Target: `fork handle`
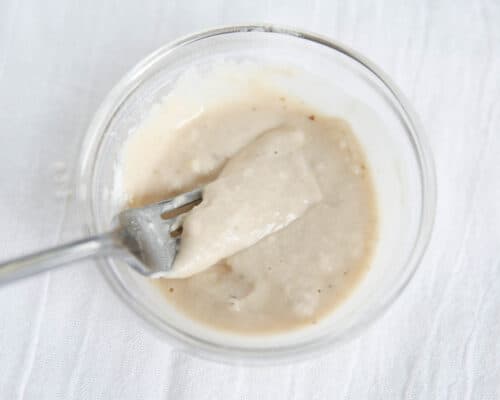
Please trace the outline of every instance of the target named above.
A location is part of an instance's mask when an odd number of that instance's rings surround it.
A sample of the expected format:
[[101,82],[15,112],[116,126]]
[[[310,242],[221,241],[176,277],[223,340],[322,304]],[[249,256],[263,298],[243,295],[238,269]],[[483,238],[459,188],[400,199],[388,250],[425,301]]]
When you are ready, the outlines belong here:
[[17,258],[0,264],[0,285],[49,270],[69,263],[91,257],[110,255],[123,250],[123,245],[118,231],[111,232],[71,242],[28,255]]

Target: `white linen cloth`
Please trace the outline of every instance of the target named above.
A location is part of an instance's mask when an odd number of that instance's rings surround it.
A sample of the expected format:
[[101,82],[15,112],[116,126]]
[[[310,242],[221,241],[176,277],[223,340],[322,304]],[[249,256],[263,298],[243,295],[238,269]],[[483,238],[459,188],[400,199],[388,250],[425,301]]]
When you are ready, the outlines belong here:
[[102,1],[56,0],[0,0],[0,260],[78,237],[81,230],[74,218],[72,175],[85,127],[107,92],[132,65],[158,46],[187,33],[217,25],[262,21],[291,25],[322,33],[357,49],[382,67],[406,93],[424,123],[436,160],[439,194],[436,224],[431,246],[410,286],[384,316],[361,335],[317,359],[293,365],[261,368],[226,366],[195,359],[167,345],[145,328],[138,318],[118,300],[92,262],[85,262],[0,288],[0,399],[273,399],[500,399],[500,2],[494,1],[391,1],[385,2],[313,0],[309,1],[182,0]]

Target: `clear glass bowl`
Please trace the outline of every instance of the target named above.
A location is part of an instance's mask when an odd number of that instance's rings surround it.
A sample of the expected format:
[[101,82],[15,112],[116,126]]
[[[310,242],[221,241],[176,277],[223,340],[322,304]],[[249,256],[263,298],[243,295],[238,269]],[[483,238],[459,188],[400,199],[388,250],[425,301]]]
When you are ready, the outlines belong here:
[[[99,265],[107,280],[118,295],[163,338],[197,356],[224,361],[243,361],[247,363],[266,363],[301,358],[323,352],[337,342],[350,338],[381,314],[400,294],[417,268],[430,237],[434,218],[436,189],[432,159],[418,122],[400,92],[380,70],[359,54],[328,39],[313,34],[267,25],[254,25],[220,28],[192,35],[160,48],[137,65],[116,85],[97,112],[86,134],[79,163],[77,189],[79,204],[86,230],[93,234],[109,229],[112,217],[119,211],[113,190],[121,146],[155,104],[171,90],[177,78],[189,67],[206,68],[222,59],[236,62],[249,61],[297,68],[325,83],[312,89],[322,93],[322,105],[348,119],[366,148],[378,191],[381,220],[380,241],[373,264],[363,280],[347,300],[313,329],[260,337],[227,334],[215,331],[191,321],[168,305],[149,282],[115,259],[100,260]],[[335,95],[343,91],[353,100],[341,103]]]

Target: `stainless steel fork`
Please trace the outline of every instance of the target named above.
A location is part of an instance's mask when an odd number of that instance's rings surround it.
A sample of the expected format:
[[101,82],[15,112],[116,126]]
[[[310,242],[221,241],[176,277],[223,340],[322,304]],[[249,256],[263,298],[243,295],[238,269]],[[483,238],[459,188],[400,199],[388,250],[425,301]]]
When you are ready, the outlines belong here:
[[100,256],[115,256],[121,258],[140,274],[151,277],[159,277],[161,273],[171,269],[175,259],[181,239],[182,221],[186,213],[202,200],[202,189],[197,189],[158,203],[141,208],[134,208],[123,211],[114,218],[115,229],[109,232],[65,244],[25,256],[5,262],[0,264],[0,285],[79,260],[86,258]]

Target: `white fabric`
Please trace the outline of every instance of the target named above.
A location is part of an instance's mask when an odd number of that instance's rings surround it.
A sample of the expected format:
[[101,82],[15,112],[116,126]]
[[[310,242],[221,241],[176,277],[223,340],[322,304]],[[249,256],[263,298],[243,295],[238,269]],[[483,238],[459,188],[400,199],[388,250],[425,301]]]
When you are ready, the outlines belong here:
[[135,62],[160,45],[184,34],[216,25],[258,21],[270,21],[300,27],[326,34],[359,50],[387,71],[410,99],[422,119],[435,155],[439,187],[438,215],[432,244],[411,284],[386,315],[359,336],[322,357],[299,364],[265,368],[250,368],[219,365],[192,358],[174,349],[146,330],[138,318],[116,298],[92,263],[82,263],[0,289],[0,399],[273,399],[493,399],[500,398],[500,5],[497,1],[405,1],[379,2],[318,0],[314,1],[158,0],[145,1],[1,0],[0,9],[0,260],[77,236],[80,229],[73,220],[72,171],[86,125],[107,91]]

